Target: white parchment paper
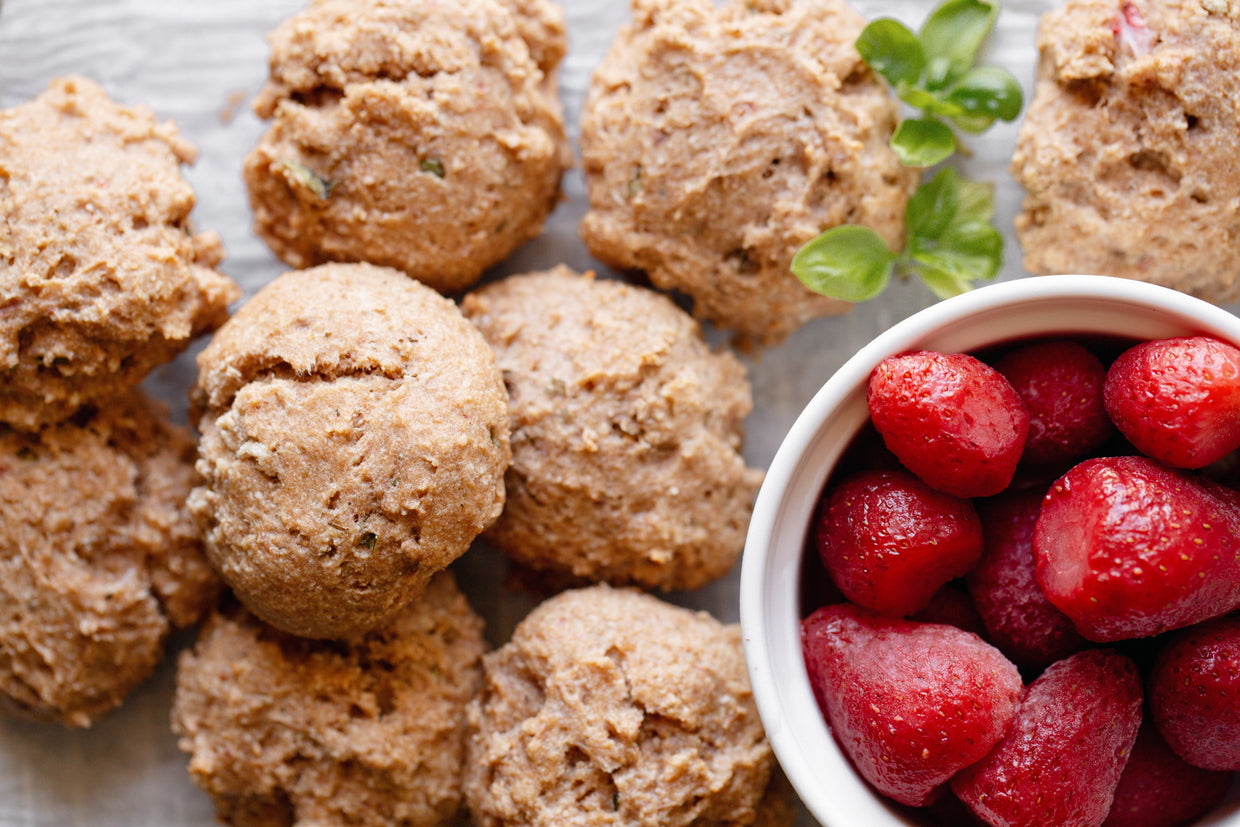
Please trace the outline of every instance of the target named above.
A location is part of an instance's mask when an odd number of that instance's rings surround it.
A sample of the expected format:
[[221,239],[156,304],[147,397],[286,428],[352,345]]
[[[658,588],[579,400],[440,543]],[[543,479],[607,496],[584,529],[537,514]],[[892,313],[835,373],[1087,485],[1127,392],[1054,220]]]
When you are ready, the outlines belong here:
[[[266,31],[303,6],[299,0],[6,0],[0,8],[0,106],[11,106],[37,95],[52,77],[76,72],[96,79],[121,103],[149,105],[161,119],[172,119],[199,148],[200,157],[188,175],[197,192],[196,226],[220,232],[229,253],[223,267],[249,295],[285,269],[250,231],[250,214],[240,176],[241,162],[264,128],[248,107],[266,77]],[[168,725],[173,682],[171,660],[122,707],[85,733],[46,725],[0,720],[0,826],[64,825],[181,827],[215,824],[210,800],[191,785]],[[746,358],[756,406],[749,420],[746,453],[749,463],[765,468],[798,412],[831,373],[874,335],[934,300],[918,283],[896,283],[887,294],[845,316],[814,321],[778,347]],[[561,87],[571,136],[576,137],[578,116],[590,73],[629,14],[625,0],[561,0],[567,12],[571,50],[561,69]],[[552,217],[542,238],[524,248],[494,273],[520,272],[565,263],[577,269],[605,270],[586,251],[575,230],[585,208],[584,185],[576,169],[565,178],[566,199]],[[489,639],[500,644],[531,606],[529,599],[502,589],[505,562],[487,548],[475,548],[455,565],[474,606],[487,618]],[[974,155],[961,165],[966,175],[996,182],[998,222],[1008,236],[1007,260],[1001,279],[1022,277],[1011,225],[1021,194],[1005,169],[1015,141],[1016,126],[1001,125],[973,143]],[[1011,0],[989,44],[989,61],[1007,66],[1030,91],[1036,55],[1033,42],[1037,17],[1052,0]],[[194,376],[192,352],[152,375],[147,386],[183,416],[185,393]],[[737,621],[737,571],[712,587],[670,599]],[[892,15],[916,27],[930,8],[930,0],[858,0],[853,5],[866,16]],[[173,651],[189,643],[189,634],[172,641]],[[814,820],[802,812],[799,825],[812,825]]]

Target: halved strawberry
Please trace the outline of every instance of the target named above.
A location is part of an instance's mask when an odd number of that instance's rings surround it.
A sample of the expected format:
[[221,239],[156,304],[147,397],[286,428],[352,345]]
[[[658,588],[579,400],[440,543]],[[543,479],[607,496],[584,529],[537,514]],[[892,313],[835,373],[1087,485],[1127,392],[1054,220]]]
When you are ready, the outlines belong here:
[[983,543],[981,525],[971,502],[934,490],[906,471],[865,471],[849,476],[825,492],[815,531],[817,551],[826,569],[845,596],[858,605],[887,614],[902,616],[924,608],[941,585],[968,572],[981,556]]
[[997,827],[1098,827],[1106,817],[1141,721],[1142,688],[1137,667],[1130,659],[1112,650],[1095,649],[1077,653],[1048,667],[1028,688],[1014,722],[1000,743],[983,759],[960,772],[951,782],[952,791],[986,822]]
[[1229,616],[1198,625],[1177,634],[1159,654],[1150,678],[1149,689],[1151,714],[1160,732],[1174,751],[1193,766],[1216,770],[1240,770],[1240,616]]
[[1022,461],[1033,465],[1066,467],[1103,443],[1115,431],[1103,405],[1103,387],[1106,371],[1099,359],[1081,344],[1066,339],[1031,343],[1006,353],[993,364],[1008,381],[1020,397],[1029,416],[1030,426]]
[[1082,635],[1091,640],[1107,642],[1150,636],[1219,616],[1240,607],[1240,505],[1235,494],[1202,477],[1170,469],[1142,456],[1089,459],[1070,470],[1054,484],[1044,499],[1033,539],[1038,584],[1052,604],[1069,617]]
[[972,634],[951,626],[887,618],[849,604],[821,608],[802,622],[802,642],[805,661],[816,698],[837,739],[861,775],[884,794],[906,805],[921,806],[930,802],[954,773],[983,757],[1002,736],[1015,715],[1022,687],[1018,671],[999,651]]
[[866,396],[871,418],[887,446],[907,468],[935,489],[961,497],[991,496],[1006,488],[1012,477],[1026,440],[1029,418],[1015,390],[997,371],[970,355],[921,351],[884,359],[871,374]]
[[1240,349],[1211,337],[1181,337],[1140,343],[1121,354],[1109,368],[1104,387],[1105,408],[1117,427],[1140,452],[1163,463],[1181,468],[1198,469],[1216,461],[1240,447]]

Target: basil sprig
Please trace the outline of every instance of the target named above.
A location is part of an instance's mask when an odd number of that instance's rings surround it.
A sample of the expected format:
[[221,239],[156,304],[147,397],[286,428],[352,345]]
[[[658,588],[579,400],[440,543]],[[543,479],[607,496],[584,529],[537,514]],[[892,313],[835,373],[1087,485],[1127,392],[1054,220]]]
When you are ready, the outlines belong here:
[[[998,120],[1013,121],[1024,106],[1020,85],[1007,69],[974,65],[977,54],[997,19],[999,3],[986,0],[947,0],[930,14],[917,35],[894,18],[878,19],[865,26],[855,45],[865,62],[888,81],[902,101],[922,111],[922,117],[900,121],[889,144],[905,166],[930,167],[952,156],[959,147],[953,126],[967,133],[981,133]],[[905,209],[905,240],[902,253],[893,252],[875,231],[854,224],[831,228],[801,248],[792,261],[792,271],[811,291],[851,302],[864,301],[881,294],[895,273],[918,275],[938,297],[944,298],[970,290],[973,281],[994,279],[1002,265],[1004,238],[993,225],[993,187],[965,180],[950,168],[944,168],[914,192]]]
[[930,15],[917,35],[897,20],[884,18],[873,21],[864,28],[854,45],[867,64],[886,78],[901,100],[924,113],[922,117],[902,122],[892,136],[890,146],[906,166],[930,166],[945,160],[958,149],[955,133],[947,121],[966,133],[982,133],[997,120],[1012,121],[1019,115],[1023,104],[1022,90],[1012,74],[999,66],[973,66],[977,53],[997,19],[1000,5],[982,0],[948,0]]
[[1002,263],[1003,237],[990,221],[993,216],[993,191],[989,185],[961,179],[953,168],[944,168],[929,182],[920,187],[908,201],[905,212],[906,242],[903,252],[895,254],[875,231],[858,225],[847,225],[831,228],[801,248],[792,261],[792,270],[810,290],[851,302],[867,301],[884,291],[894,272],[916,273],[940,299],[967,291],[972,281],[993,279]]

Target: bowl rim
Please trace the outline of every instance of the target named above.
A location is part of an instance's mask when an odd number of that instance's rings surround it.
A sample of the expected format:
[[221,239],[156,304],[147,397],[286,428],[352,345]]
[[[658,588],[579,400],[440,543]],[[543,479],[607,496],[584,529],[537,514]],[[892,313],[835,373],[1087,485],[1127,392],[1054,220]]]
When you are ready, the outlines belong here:
[[[844,757],[816,707],[802,660],[784,655],[772,656],[780,635],[795,635],[799,654],[799,574],[809,520],[823,484],[850,437],[826,447],[820,438],[833,421],[853,422],[853,434],[864,420],[864,393],[857,399],[875,365],[889,355],[924,348],[933,340],[935,349],[967,351],[1024,338],[1105,332],[1088,328],[1095,317],[1119,318],[1130,310],[1136,323],[1144,326],[1137,338],[1148,339],[1177,335],[1209,334],[1240,346],[1240,319],[1221,307],[1166,287],[1115,276],[1055,275],[1024,278],[987,285],[921,309],[884,331],[850,357],[815,393],[780,443],[755,502],[741,563],[739,612],[746,662],[758,710],[777,758],[794,789],[816,819],[830,827],[910,825],[906,810],[889,802],[869,788]],[[968,321],[1008,316],[1003,335],[972,344],[980,327]],[[842,769],[854,779],[848,790],[828,789],[819,776]],[[1054,324],[1033,323],[1036,310],[1057,309]],[[1240,813],[1240,798],[1234,790],[1225,813]],[[773,547],[795,534],[800,526],[796,549]],[[1225,821],[1212,817],[1201,823],[1240,825],[1240,816]],[[798,719],[808,700],[814,714],[807,720]]]

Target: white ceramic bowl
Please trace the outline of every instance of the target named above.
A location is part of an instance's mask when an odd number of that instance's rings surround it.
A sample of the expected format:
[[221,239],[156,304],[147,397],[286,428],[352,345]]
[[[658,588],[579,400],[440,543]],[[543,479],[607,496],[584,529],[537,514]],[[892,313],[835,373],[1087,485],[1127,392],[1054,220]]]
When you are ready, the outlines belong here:
[[[1017,339],[1076,334],[1086,334],[1150,339],[1207,333],[1240,346],[1240,319],[1225,310],[1172,290],[1126,279],[1092,276],[1044,276],[989,285],[924,309],[887,330],[845,363],[815,395],[789,431],[770,466],[755,505],[742,562],[740,612],[750,676],[762,720],[781,765],[810,812],[826,827],[892,827],[923,824],[912,811],[887,802],[860,779],[833,739],[813,697],[800,649],[800,584],[807,529],[824,483],[843,451],[867,419],[865,392],[870,372],[883,358],[911,350],[967,352]],[[1234,788],[1226,803],[1199,824],[1240,827],[1240,797]]]

